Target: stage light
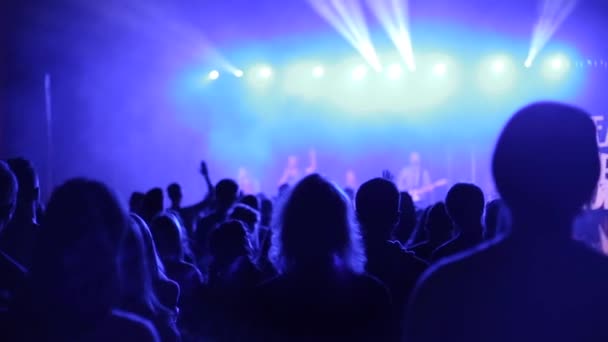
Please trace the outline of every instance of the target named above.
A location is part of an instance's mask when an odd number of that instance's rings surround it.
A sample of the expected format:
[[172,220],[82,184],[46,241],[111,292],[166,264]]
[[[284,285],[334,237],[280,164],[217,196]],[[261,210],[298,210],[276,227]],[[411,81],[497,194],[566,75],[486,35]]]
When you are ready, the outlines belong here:
[[567,72],[570,66],[570,62],[568,58],[563,55],[559,54],[553,56],[546,60],[544,64],[543,71],[544,76],[548,79],[557,80],[561,79]]
[[317,66],[313,68],[312,73],[313,77],[316,78],[320,78],[324,76],[325,72],[324,68],[321,66]]
[[511,91],[515,84],[517,79],[517,71],[518,69],[513,59],[507,55],[494,55],[483,59],[477,76],[479,87],[485,94],[492,95],[502,95]]
[[361,80],[365,78],[366,76],[368,71],[367,67],[363,65],[358,65],[360,66],[355,67],[352,73],[352,76],[353,80]]
[[558,71],[564,68],[565,67],[565,63],[564,59],[560,56],[555,56],[557,57],[553,57],[550,61],[550,64],[551,68],[557,71]]
[[233,74],[235,77],[240,78],[244,75],[244,72],[241,70],[238,69],[234,71]]
[[416,68],[411,38],[409,26],[410,18],[408,1],[394,0],[367,0],[367,4],[387,33],[389,37],[397,49],[405,65],[409,71],[415,71]]
[[370,67],[376,71],[380,72],[382,67],[379,58],[372,41],[369,32],[365,18],[365,14],[359,1],[350,1],[334,0],[330,1],[322,0],[308,0],[313,9],[342,35],[361,55]]
[[267,66],[264,66],[260,68],[258,74],[260,78],[267,79],[271,77],[273,73],[271,68]]
[[218,79],[220,75],[219,71],[215,70],[212,70],[208,75],[208,79],[211,80],[216,80]]
[[493,61],[491,65],[491,69],[494,73],[498,74],[502,74],[505,71],[506,67],[506,62],[502,59],[498,59],[494,61]]
[[525,65],[528,69],[529,68],[557,30],[573,11],[575,8],[578,2],[577,0],[541,0],[541,12],[538,21],[535,23],[530,46],[526,60]]
[[387,72],[388,78],[395,80],[400,78],[401,76],[403,71],[401,65],[396,63],[394,64],[392,64],[387,67]]
[[438,63],[433,66],[433,74],[437,76],[444,76],[447,72],[447,65],[444,63]]

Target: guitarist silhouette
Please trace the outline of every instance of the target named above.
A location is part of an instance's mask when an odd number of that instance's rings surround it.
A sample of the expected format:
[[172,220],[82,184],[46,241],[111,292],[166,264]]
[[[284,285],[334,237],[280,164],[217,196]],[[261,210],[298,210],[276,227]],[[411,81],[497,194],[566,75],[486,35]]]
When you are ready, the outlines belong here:
[[399,174],[397,181],[397,185],[400,191],[406,191],[411,195],[414,202],[426,201],[435,188],[442,186],[447,184],[447,180],[443,179],[433,182],[431,180],[430,173],[422,166],[420,154],[416,152],[411,152],[409,159],[409,165],[403,168]]

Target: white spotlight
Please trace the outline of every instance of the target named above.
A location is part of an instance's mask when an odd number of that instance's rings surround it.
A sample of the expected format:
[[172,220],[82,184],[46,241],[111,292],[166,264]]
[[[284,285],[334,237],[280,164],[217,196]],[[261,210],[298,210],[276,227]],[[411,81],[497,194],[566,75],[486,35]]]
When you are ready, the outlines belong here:
[[218,79],[220,75],[219,71],[215,70],[212,70],[208,75],[208,79],[211,80],[216,80]]
[[564,69],[565,64],[564,60],[560,57],[562,56],[558,56],[551,59],[550,64],[551,68],[555,70],[561,70],[563,67]]
[[387,67],[387,72],[388,78],[395,80],[395,79],[399,79],[401,76],[403,71],[401,65],[399,64],[392,64]]
[[324,76],[325,72],[324,68],[321,66],[317,66],[313,68],[312,73],[313,77],[316,78],[320,78]]
[[506,68],[506,64],[504,60],[500,59],[497,59],[492,63],[491,68],[493,72],[499,74],[504,72]]
[[271,68],[267,66],[265,66],[259,69],[258,75],[262,78],[267,79],[271,77],[273,72]]
[[233,72],[233,75],[238,78],[242,77],[244,74],[244,72],[242,70],[238,69]]
[[368,70],[366,66],[362,65],[358,65],[353,71],[352,74],[352,78],[355,80],[361,80],[365,78],[367,74]]
[[529,58],[525,61],[524,66],[527,68],[531,68],[532,64],[532,60],[533,59]]
[[437,63],[433,68],[433,74],[435,74],[437,76],[442,76],[446,74],[447,72],[447,65],[444,63]]

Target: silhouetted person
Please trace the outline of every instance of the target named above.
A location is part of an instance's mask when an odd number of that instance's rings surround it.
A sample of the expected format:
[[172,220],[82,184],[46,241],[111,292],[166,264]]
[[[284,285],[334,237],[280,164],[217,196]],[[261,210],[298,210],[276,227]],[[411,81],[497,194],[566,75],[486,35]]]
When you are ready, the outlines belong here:
[[141,192],[133,192],[129,200],[129,212],[137,215],[141,217],[143,214],[144,202],[145,194]]
[[404,308],[408,298],[418,279],[427,267],[426,263],[419,259],[415,255],[404,250],[399,242],[390,241],[391,234],[399,219],[399,205],[400,195],[395,183],[382,178],[375,178],[361,185],[356,195],[356,211],[363,235],[367,259],[365,270],[382,281],[389,288],[393,302],[393,334],[396,339],[401,333],[399,328],[403,318]]
[[[0,309],[6,309],[17,291],[21,289],[25,283],[26,269],[1,249],[0,250]],[[18,187],[17,180],[14,175],[5,162],[0,161],[0,236],[4,235],[4,229],[10,221],[17,206]]]
[[244,195],[239,202],[246,205],[255,210],[258,211],[260,210],[260,204],[258,198],[254,195]]
[[145,194],[143,205],[143,214],[142,218],[148,223],[151,222],[152,218],[164,210],[164,196],[163,192],[161,188],[153,188]]
[[180,214],[181,219],[186,229],[188,236],[191,240],[195,240],[195,231],[199,218],[210,209],[213,203],[215,194],[215,189],[210,179],[208,168],[206,162],[202,160],[199,171],[207,187],[207,194],[202,200],[192,205],[181,207]]
[[10,159],[6,162],[17,179],[18,185],[17,207],[12,220],[7,226],[0,238],[0,248],[20,264],[26,268],[30,268],[37,234],[39,226],[37,220],[37,208],[39,201],[39,195],[40,191],[39,186],[38,177],[31,163],[27,160],[20,158]]
[[236,336],[244,338],[242,329],[243,323],[248,319],[244,305],[251,297],[253,289],[264,279],[262,274],[253,263],[250,257],[251,253],[251,246],[246,228],[242,222],[234,220],[230,220],[221,224],[210,233],[209,242],[211,260],[208,271],[208,281],[201,294],[199,307],[202,309],[198,324],[201,329],[203,337],[220,340],[240,339]]
[[596,129],[588,113],[576,108],[556,103],[537,103],[524,108],[515,114],[503,129],[495,148],[492,164],[492,170],[497,188],[512,217],[512,232],[502,240],[485,244],[481,247],[440,263],[429,272],[415,293],[408,333],[410,341],[608,341],[608,331],[604,328],[606,308],[608,304],[608,260],[572,238],[571,228],[575,217],[592,196],[600,174]]
[[153,323],[163,342],[180,341],[180,335],[176,325],[177,317],[176,312],[163,304],[156,293],[155,280],[155,275],[158,271],[155,261],[157,257],[151,256],[147,249],[142,230],[137,223],[129,225],[123,253],[121,274],[122,282],[120,308],[137,314]]
[[335,340],[375,340],[385,335],[390,315],[390,297],[385,287],[375,279],[363,274],[366,260],[363,247],[357,226],[353,222],[354,215],[351,203],[343,192],[322,177],[315,174],[306,177],[297,184],[285,199],[274,227],[271,254],[280,275],[260,287],[254,297],[257,302],[256,309],[251,315],[256,337],[260,340],[313,340],[321,338],[331,338]]
[[170,200],[171,204],[169,208],[169,209],[174,210],[174,211],[179,213],[181,206],[182,198],[183,200],[182,190],[179,184],[177,183],[171,183],[167,188],[167,194]]
[[206,269],[206,261],[204,260],[208,255],[208,236],[210,232],[227,219],[232,206],[236,203],[239,192],[238,184],[234,180],[228,179],[223,179],[215,186],[215,199],[213,211],[208,215],[199,220],[195,234],[195,252],[199,261],[201,269]]
[[179,310],[178,307],[178,303],[180,296],[180,289],[178,284],[172,280],[169,279],[165,274],[164,266],[156,250],[152,235],[148,226],[144,220],[135,214],[131,214],[130,217],[132,225],[140,229],[143,240],[144,252],[147,256],[146,259],[149,264],[151,276],[152,276],[156,294],[161,304],[172,312],[174,316],[177,316]]
[[503,207],[504,203],[499,199],[495,199],[487,204],[486,207],[484,221],[484,233],[483,235],[485,240],[491,240],[495,238],[501,234],[499,233],[504,233],[504,231],[498,231],[506,227],[500,227],[501,221],[501,215],[505,215]]
[[154,218],[150,224],[150,228],[158,254],[164,266],[165,274],[172,280],[177,282],[180,287],[180,307],[182,307],[190,301],[195,291],[199,289],[203,282],[202,276],[199,270],[193,265],[184,260],[184,248],[182,242],[182,229],[178,220],[173,216],[170,211]]
[[113,193],[101,183],[84,179],[74,179],[63,184],[54,191],[49,201],[44,221],[40,229],[28,285],[11,310],[14,321],[11,325],[15,339],[21,341],[125,341],[134,340],[157,341],[156,331],[149,322],[134,315],[117,311],[121,303],[121,296],[125,240],[129,227],[128,216]]
[[430,263],[433,252],[440,246],[452,239],[453,229],[452,221],[448,214],[444,202],[439,202],[430,208],[424,227],[428,240],[410,248],[410,251],[414,252],[418,257]]
[[417,222],[416,209],[413,201],[410,195],[406,192],[400,192],[400,214],[399,221],[393,232],[393,238],[398,241],[404,246],[406,246],[416,226]]
[[482,218],[485,205],[485,201],[483,193],[481,189],[473,184],[460,183],[454,185],[448,192],[445,203],[447,211],[454,224],[457,235],[452,239],[441,246],[433,253],[432,260],[435,261],[448,257],[479,245],[483,240],[483,233]]

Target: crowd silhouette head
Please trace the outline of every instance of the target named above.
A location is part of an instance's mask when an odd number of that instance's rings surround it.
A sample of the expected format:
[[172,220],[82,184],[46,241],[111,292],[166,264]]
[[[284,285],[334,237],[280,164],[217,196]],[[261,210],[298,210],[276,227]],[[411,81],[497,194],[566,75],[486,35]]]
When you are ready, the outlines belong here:
[[[459,183],[453,186],[448,192],[445,203],[448,214],[459,229],[463,230],[476,228],[481,225],[481,222],[485,205],[485,200],[482,190],[477,186],[473,184]],[[482,233],[475,231],[462,231],[465,233]]]
[[184,257],[184,250],[182,242],[182,231],[180,227],[181,225],[176,217],[168,212],[154,217],[149,225],[156,248],[161,260],[182,260]]
[[253,209],[258,211],[260,210],[260,206],[258,198],[254,195],[249,194],[249,195],[242,196],[244,197],[240,200],[241,203],[246,205]]
[[293,269],[317,270],[321,271],[339,265],[358,273],[363,271],[365,260],[359,229],[355,223],[352,205],[343,192],[336,186],[317,173],[303,178],[286,196],[275,220],[271,252],[273,261],[280,272],[287,272]]
[[182,192],[181,186],[177,183],[171,183],[167,188],[167,194],[171,202],[171,208],[178,209],[181,207],[181,202],[183,197]]
[[143,217],[148,223],[156,215],[164,210],[164,196],[163,192],[161,188],[153,188],[146,193],[144,197],[143,206]]
[[238,184],[234,180],[228,179],[223,179],[217,183],[215,191],[216,195],[216,202],[218,209],[223,210],[227,210],[231,208],[233,204],[237,201],[238,197],[239,189]]
[[550,222],[564,222],[563,227],[569,226],[575,216],[590,199],[597,184],[600,172],[596,131],[595,126],[589,114],[580,109],[563,104],[546,102],[533,104],[522,109],[514,115],[504,128],[498,139],[493,158],[492,167],[497,189],[512,215],[514,225],[535,224],[536,230],[545,227],[543,232],[520,232],[526,234],[542,233],[553,237],[557,234],[570,239],[571,231],[557,232]]
[[385,241],[390,239],[393,230],[399,220],[399,208],[400,194],[395,184],[388,180],[381,178],[376,178],[362,184],[355,197],[357,217],[360,223],[364,237],[366,241]]
[[209,241],[210,253],[216,262],[220,264],[226,264],[232,262],[240,257],[248,256],[251,251],[251,247],[247,235],[246,229],[243,223],[237,220],[229,220],[221,224],[210,233]]
[[260,218],[259,212],[251,207],[247,205],[243,204],[238,204],[233,207],[229,216],[231,219],[238,220],[244,223],[249,233],[253,233],[258,225]]
[[453,230],[452,223],[450,216],[449,216],[444,202],[438,202],[430,208],[425,225],[424,225],[429,241],[446,241],[451,235]]
[[124,250],[125,240],[130,229],[127,215],[114,194],[102,183],[85,179],[73,179],[60,186],[53,192],[49,201],[40,233],[31,271],[32,283],[35,288],[35,296],[43,308],[54,310],[62,307],[62,312],[81,315],[101,315],[114,306],[119,307],[119,296],[121,288],[120,256]]

